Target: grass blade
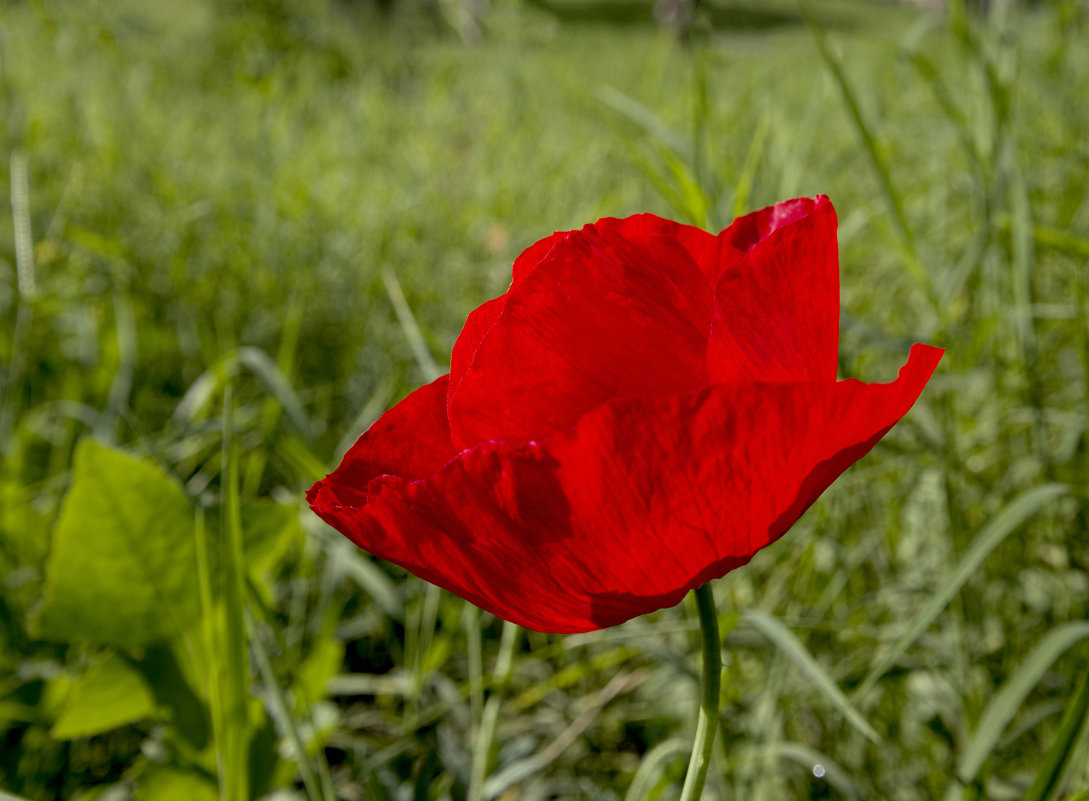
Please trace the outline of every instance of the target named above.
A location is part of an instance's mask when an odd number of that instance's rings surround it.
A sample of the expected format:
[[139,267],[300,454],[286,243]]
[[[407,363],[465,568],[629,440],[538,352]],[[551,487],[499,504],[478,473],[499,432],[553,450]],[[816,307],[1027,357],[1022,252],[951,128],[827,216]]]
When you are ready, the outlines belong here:
[[760,117],[736,185],[732,217],[736,218],[745,214],[749,209],[750,199],[756,173],[766,145],[771,128],[771,122],[770,115],[766,112]]
[[751,610],[744,613],[742,618],[762,633],[774,645],[794,662],[818,689],[846,719],[852,726],[870,740],[876,743],[880,742],[880,737],[870,724],[854,706],[832,678],[821,666],[789,628],[776,618],[760,610]]
[[873,127],[865,118],[855,93],[848,80],[842,63],[828,45],[823,28],[814,16],[806,0],[800,0],[799,7],[816,43],[820,55],[842,95],[852,122],[873,167],[893,218],[904,254],[904,265],[934,305],[938,304],[930,278],[919,257],[915,242],[906,218],[900,193],[894,187],[890,168],[873,132]]
[[394,395],[395,384],[391,376],[385,376],[365,403],[355,419],[346,429],[335,449],[336,461],[338,463],[351,446],[381,415],[385,411]]
[[[773,753],[779,758],[792,761],[813,772],[851,801],[862,801],[865,796],[842,767],[821,752],[805,744],[796,742],[783,742],[772,746]],[[824,772],[819,774],[815,771],[819,766]]]
[[444,373],[435,361],[430,351],[420,328],[408,304],[401,286],[395,274],[390,268],[383,266],[381,272],[384,284],[396,315],[417,363],[427,382],[433,381]]
[[[268,442],[273,436],[285,407],[285,398],[292,401],[297,418],[293,417],[292,421],[298,427],[302,421],[308,428],[303,433],[304,438],[312,429],[297,396],[292,390],[287,377],[293,373],[303,315],[301,305],[296,302],[290,306],[285,317],[282,334],[275,364],[278,377],[288,391],[282,394],[271,392],[263,401],[257,429],[263,441]],[[243,476],[242,491],[244,497],[252,497],[258,493],[268,461],[269,452],[267,447],[257,447],[247,454]]]
[[1074,258],[1089,259],[1089,238],[1082,237],[1064,230],[1036,224],[1033,228],[1033,236],[1036,246],[1042,250],[1051,250]]
[[1084,731],[1089,714],[1089,665],[1086,665],[1077,689],[1065,713],[1055,740],[1044,756],[1039,770],[1023,801],[1049,801],[1061,788],[1062,780],[1075,746]]
[[913,619],[905,632],[881,655],[852,696],[856,699],[862,698],[899,657],[936,618],[988,556],[1005,538],[1047,503],[1069,492],[1069,487],[1063,484],[1051,483],[1032,488],[1020,494],[982,528],[951,574],[932,596],[927,604]]
[[658,744],[643,756],[623,801],[643,801],[648,798],[664,772],[675,765],[683,766],[691,748],[691,744],[681,739],[671,739]]
[[203,372],[192,382],[179,401],[172,415],[173,422],[183,424],[192,423],[211,402],[213,398],[230,376],[234,374],[237,364],[234,353],[228,353],[220,358]]
[[480,801],[488,797],[487,774],[495,746],[495,738],[503,690],[512,670],[520,629],[516,624],[504,622],[494,674],[494,683],[482,713],[482,720],[473,748],[470,779],[467,797],[468,801]]
[[469,602],[465,602],[462,609],[461,622],[466,634],[466,646],[469,686],[470,716],[472,731],[477,732],[482,727],[484,703],[483,648],[479,608]]
[[244,555],[239,490],[238,457],[233,438],[233,388],[228,384],[224,392],[223,421],[223,463],[225,467],[223,482],[222,540],[225,587],[223,607],[225,618],[225,675],[223,697],[226,791],[223,795],[224,801],[249,801],[248,756],[249,744],[247,643],[244,625]]
[[370,558],[344,537],[328,528],[324,528],[320,536],[322,546],[338,580],[342,577],[349,579],[371,598],[370,599],[390,618],[397,621],[402,621],[405,615],[403,602],[396,587],[388,577]]
[[[590,726],[609,702],[622,693],[629,691],[642,682],[643,677],[638,673],[620,672],[608,684],[594,695],[587,708],[573,721],[547,746],[530,756],[507,765],[483,783],[481,797],[486,801],[499,797],[515,785],[544,770],[567,750]],[[488,703],[498,699],[494,695]],[[495,708],[498,712],[498,703]]]
[[980,717],[971,740],[959,760],[957,775],[963,783],[981,782],[980,773],[1000,737],[1024,703],[1029,694],[1059,657],[1077,643],[1089,637],[1089,621],[1076,621],[1059,626],[1050,631],[1032,651],[1020,667],[1004,683],[998,693],[993,696]]
[[22,150],[17,149],[12,152],[10,159],[10,194],[12,207],[17,283],[20,296],[25,300],[32,300],[36,293],[36,282],[33,241],[29,203],[29,183],[26,157]]
[[328,769],[322,770],[320,763],[317,772],[307,755],[299,730],[291,713],[285,696],[277,681],[270,659],[252,615],[247,608],[245,617],[245,621],[257,666],[263,680],[270,704],[270,711],[280,733],[290,742],[294,758],[307,793],[311,801],[333,801],[335,797],[329,777]]
[[225,746],[225,722],[223,706],[223,690],[221,678],[224,672],[220,659],[222,652],[218,646],[215,607],[212,591],[213,584],[208,553],[204,509],[198,507],[195,526],[197,578],[201,603],[203,660],[203,670],[208,682],[207,687],[218,771],[219,785],[221,796],[226,797],[228,785]]
[[691,149],[684,137],[664,122],[655,112],[624,93],[606,84],[600,88],[597,94],[601,102],[639,127],[654,140],[668,148],[676,155],[685,160],[691,158]]
[[313,442],[313,428],[304,410],[303,404],[285,376],[267,353],[259,348],[249,346],[239,347],[237,354],[238,363],[248,368],[262,383],[269,392],[278,400],[286,415],[308,444]]

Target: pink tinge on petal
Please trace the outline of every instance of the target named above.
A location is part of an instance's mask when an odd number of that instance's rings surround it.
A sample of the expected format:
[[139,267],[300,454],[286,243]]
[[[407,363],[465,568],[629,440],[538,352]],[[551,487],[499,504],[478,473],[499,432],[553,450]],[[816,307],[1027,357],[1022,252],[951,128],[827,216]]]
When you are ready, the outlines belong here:
[[676,239],[653,235],[633,243],[603,226],[604,231],[588,227],[557,242],[537,268],[509,291],[501,313],[480,342],[466,370],[458,357],[458,374],[449,397],[450,426],[455,443],[463,449],[485,441],[523,442],[540,439],[574,423],[586,411],[617,396],[670,394],[706,385],[705,349],[712,311],[710,284],[690,254]]
[[719,237],[741,252],[747,253],[777,230],[813,213],[818,207],[826,205],[830,208],[831,204],[826,195],[819,195],[814,198],[800,198],[784,201],[764,208],[735,219],[727,229],[720,233]]
[[[747,254],[738,264],[722,273],[715,288],[715,310],[707,352],[707,369],[711,382],[760,381],[764,382],[835,381],[837,366],[839,319],[839,277],[836,215],[830,202],[823,195],[815,200],[792,201],[747,216],[723,233],[747,245]],[[760,238],[749,243],[748,236],[760,233]]]
[[910,409],[941,358],[941,350],[918,344],[896,380],[890,383],[723,384],[669,397],[616,399],[593,409],[569,429],[542,443],[487,443],[462,453],[430,478],[413,482],[384,476],[371,480],[365,509],[315,505],[316,512],[362,547],[464,597],[503,618],[540,631],[571,632],[602,628],[678,602],[687,591],[748,561],[755,552],[783,534],[833,480],[871,448]]

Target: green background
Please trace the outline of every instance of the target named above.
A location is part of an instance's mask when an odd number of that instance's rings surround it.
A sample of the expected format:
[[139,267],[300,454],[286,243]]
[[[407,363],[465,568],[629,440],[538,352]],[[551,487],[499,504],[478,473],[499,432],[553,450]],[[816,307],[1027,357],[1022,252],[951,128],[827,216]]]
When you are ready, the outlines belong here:
[[839,211],[842,285],[841,376],[888,381],[916,340],[948,351],[914,410],[777,544],[716,584],[725,663],[721,725],[705,799],[1064,799],[1089,788],[1089,754],[1083,724],[1089,704],[1089,500],[1089,11],[1077,2],[921,7],[868,2],[704,3],[686,33],[657,19],[650,3],[609,0],[442,0],[135,3],[56,1],[0,4],[0,517],[0,797],[113,801],[187,799],[666,799],[678,794],[696,717],[698,635],[687,603],[600,633],[561,637],[519,631],[357,550],[306,511],[301,494],[385,408],[440,371],[468,311],[506,289],[514,256],[538,238],[604,217],[647,211],[718,230],[737,214],[792,196],[828,193]]

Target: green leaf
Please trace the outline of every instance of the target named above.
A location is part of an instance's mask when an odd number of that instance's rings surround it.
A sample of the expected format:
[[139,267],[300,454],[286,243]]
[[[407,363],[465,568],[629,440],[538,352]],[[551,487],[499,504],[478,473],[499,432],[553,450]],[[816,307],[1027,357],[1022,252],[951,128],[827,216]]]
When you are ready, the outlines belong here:
[[65,499],[53,535],[52,551],[47,562],[43,602],[31,624],[36,637],[62,641],[88,641],[130,648],[165,639],[191,624],[199,615],[199,600],[195,580],[195,546],[192,534],[192,515],[185,495],[173,480],[156,466],[85,438],[76,449],[71,487]]
[[97,661],[81,676],[73,682],[61,711],[51,731],[51,736],[60,740],[96,735],[147,717],[155,711],[156,705],[150,690],[140,674],[118,655],[110,653]]
[[215,784],[208,778],[197,772],[166,766],[156,766],[143,773],[133,797],[133,801],[218,801],[219,795]]
[[749,610],[743,614],[743,619],[759,630],[774,645],[797,665],[823,695],[839,710],[853,727],[873,742],[881,742],[875,730],[847,698],[836,683],[791,631],[778,619],[760,610]]

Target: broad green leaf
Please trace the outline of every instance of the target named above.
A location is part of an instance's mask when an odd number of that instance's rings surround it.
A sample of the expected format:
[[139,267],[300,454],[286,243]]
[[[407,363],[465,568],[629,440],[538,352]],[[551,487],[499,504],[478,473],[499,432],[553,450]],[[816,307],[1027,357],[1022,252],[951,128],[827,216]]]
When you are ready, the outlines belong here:
[[778,619],[760,610],[750,610],[744,613],[743,618],[756,628],[797,665],[816,687],[844,716],[853,727],[873,742],[879,742],[880,738],[870,724],[850,702],[835,682],[791,631]]
[[76,449],[71,487],[64,501],[53,536],[52,550],[47,562],[43,604],[31,624],[36,635],[46,640],[88,641],[131,648],[164,639],[193,624],[199,612],[191,509],[183,492],[171,478],[154,465],[85,438]]
[[63,740],[96,735],[139,720],[152,714],[157,709],[152,693],[140,674],[123,659],[114,653],[109,653],[91,666],[86,673],[73,681],[64,704],[50,734],[56,739]]
[[133,797],[133,801],[220,801],[216,785],[211,779],[197,772],[169,766],[155,766],[142,774]]

